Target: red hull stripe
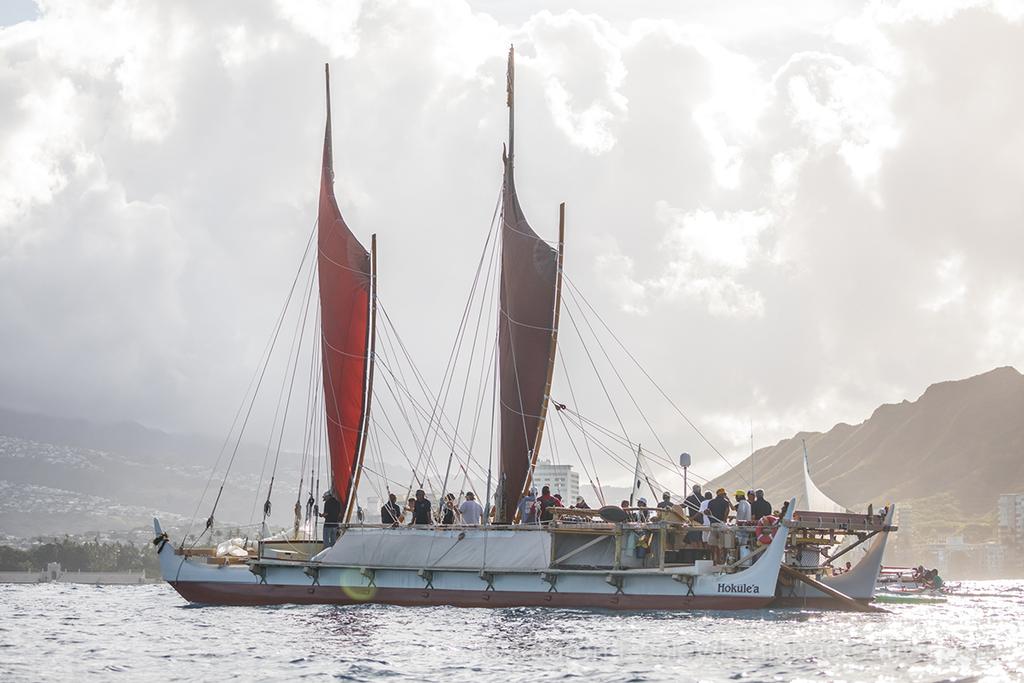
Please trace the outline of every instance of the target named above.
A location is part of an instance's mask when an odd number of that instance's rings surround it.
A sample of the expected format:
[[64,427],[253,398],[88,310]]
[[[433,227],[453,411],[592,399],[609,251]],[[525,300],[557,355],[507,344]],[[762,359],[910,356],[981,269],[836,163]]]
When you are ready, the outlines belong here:
[[304,586],[260,584],[238,584],[223,582],[171,582],[172,586],[188,601],[201,604],[224,605],[325,604],[350,605],[370,603],[406,606],[440,606],[500,608],[517,607],[591,608],[619,610],[722,610],[759,608],[767,606],[773,597],[696,596],[692,597],[653,595],[602,595],[575,593],[491,591],[433,590],[397,588],[344,588],[328,586]]

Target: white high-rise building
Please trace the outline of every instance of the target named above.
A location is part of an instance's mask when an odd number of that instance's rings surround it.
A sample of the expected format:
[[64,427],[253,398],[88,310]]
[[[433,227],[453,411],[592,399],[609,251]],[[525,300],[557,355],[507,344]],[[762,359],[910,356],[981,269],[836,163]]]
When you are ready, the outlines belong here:
[[552,495],[560,494],[566,507],[574,505],[579,494],[579,474],[573,471],[571,465],[556,465],[548,461],[540,460],[535,467],[531,485],[540,493],[542,486],[549,486]]
[[998,524],[1000,532],[1006,537],[1018,543],[1024,543],[1024,493],[1003,494],[998,497]]

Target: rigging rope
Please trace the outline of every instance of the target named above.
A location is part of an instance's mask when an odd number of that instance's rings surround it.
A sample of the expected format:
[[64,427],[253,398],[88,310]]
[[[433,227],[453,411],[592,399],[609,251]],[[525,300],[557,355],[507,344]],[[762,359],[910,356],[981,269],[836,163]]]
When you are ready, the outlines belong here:
[[[619,345],[631,360],[661,395],[698,435],[730,468],[735,469],[735,467],[726,457],[679,407],[668,395],[627,348],[585,296],[566,275],[565,280],[574,291],[578,294],[580,298],[594,314],[611,336]],[[750,483],[742,473],[736,470],[744,480]]]
[[[204,530],[194,541],[193,547],[206,532],[212,529],[215,514],[226,482],[238,452],[242,437],[251,415],[253,406],[267,369],[271,355],[304,265],[309,254],[313,239],[316,234],[317,221],[314,221],[308,240],[288,293],[269,340],[262,361],[262,368],[258,370],[258,378],[242,423],[222,480]],[[216,459],[206,486],[193,514],[193,518],[183,539],[187,537],[195,521],[195,516],[205,497],[224,452],[231,433],[230,429],[224,444]],[[232,430],[247,396],[247,392],[232,424]]]

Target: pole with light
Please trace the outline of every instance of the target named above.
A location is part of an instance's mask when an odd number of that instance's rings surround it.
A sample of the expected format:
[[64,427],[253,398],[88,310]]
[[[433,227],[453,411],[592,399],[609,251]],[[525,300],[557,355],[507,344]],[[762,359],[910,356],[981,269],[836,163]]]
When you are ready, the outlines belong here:
[[679,465],[683,468],[684,476],[684,499],[688,494],[689,490],[688,481],[688,468],[691,463],[691,457],[689,453],[683,452],[679,457]]

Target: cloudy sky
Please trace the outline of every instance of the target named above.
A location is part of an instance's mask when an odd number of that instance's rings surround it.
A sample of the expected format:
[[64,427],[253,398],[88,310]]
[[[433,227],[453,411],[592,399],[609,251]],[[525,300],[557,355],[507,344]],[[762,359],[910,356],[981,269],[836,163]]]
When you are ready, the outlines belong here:
[[[863,420],[877,404],[917,397],[928,384],[1024,361],[1024,2],[573,2],[419,1],[153,3],[70,0],[13,0],[0,6],[0,405],[21,410],[98,419],[131,419],[170,430],[224,434],[260,356],[314,221],[323,119],[322,63],[332,63],[337,195],[343,212],[359,237],[380,236],[380,292],[428,379],[439,379],[497,197],[506,117],[504,59],[509,42],[517,47],[517,180],[523,206],[538,233],[554,239],[559,201],[568,203],[566,272],[679,405],[731,459],[748,453],[751,423],[759,446],[796,432]],[[690,450],[709,475],[723,465],[670,410],[655,402],[648,414],[673,450]]]

